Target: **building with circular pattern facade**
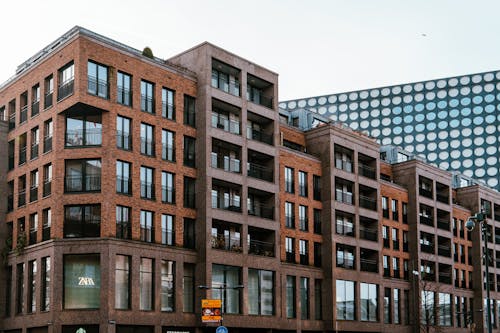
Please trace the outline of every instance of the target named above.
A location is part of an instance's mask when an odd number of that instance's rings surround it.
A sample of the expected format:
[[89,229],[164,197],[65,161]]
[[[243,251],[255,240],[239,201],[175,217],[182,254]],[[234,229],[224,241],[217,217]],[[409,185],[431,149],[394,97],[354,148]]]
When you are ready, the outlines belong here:
[[345,123],[354,130],[361,131],[375,138],[383,145],[392,145],[399,146],[410,152],[424,156],[428,162],[446,170],[455,171],[482,181],[489,186],[500,191],[500,172],[499,167],[500,145],[500,72],[481,73],[399,85],[306,98],[280,102],[280,108],[290,111],[303,108],[310,110],[333,120]]

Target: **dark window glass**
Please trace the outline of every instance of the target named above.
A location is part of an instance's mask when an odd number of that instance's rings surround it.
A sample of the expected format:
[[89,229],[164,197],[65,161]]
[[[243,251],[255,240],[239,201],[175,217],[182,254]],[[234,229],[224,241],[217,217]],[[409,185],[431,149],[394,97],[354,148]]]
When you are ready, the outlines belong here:
[[195,145],[196,141],[195,138],[184,136],[184,165],[187,166],[191,167],[195,167],[195,156],[196,158],[195,151]]
[[88,93],[104,98],[109,98],[108,72],[108,67],[95,63],[91,61],[88,61],[87,76],[88,74]]
[[95,192],[101,190],[101,160],[65,160],[65,192]]
[[102,145],[102,124],[101,115],[68,115],[66,119],[65,147],[91,146]]
[[184,124],[194,127],[196,127],[195,118],[196,113],[195,112],[195,98],[187,95],[184,95]]
[[99,254],[87,254],[83,255],[64,255],[64,309],[98,309],[100,306],[100,287],[101,283],[100,264],[100,259]]
[[90,237],[100,237],[101,209],[100,205],[76,205],[74,206],[65,206],[64,235],[65,238]]
[[132,106],[132,88],[131,84],[132,80],[131,76],[122,72],[118,72],[117,75],[117,102],[124,105],[128,106]]

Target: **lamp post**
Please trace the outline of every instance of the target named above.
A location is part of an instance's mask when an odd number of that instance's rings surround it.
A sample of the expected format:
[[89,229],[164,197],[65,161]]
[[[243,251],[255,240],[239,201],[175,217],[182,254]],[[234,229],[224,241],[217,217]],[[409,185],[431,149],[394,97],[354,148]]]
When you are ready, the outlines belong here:
[[487,323],[488,333],[492,333],[491,318],[491,311],[490,288],[489,265],[488,237],[488,225],[486,219],[486,214],[482,211],[477,213],[473,216],[469,217],[465,225],[465,226],[468,231],[472,231],[474,228],[476,223],[480,223],[483,238],[485,245],[484,255],[485,263],[486,285],[487,302],[486,306],[487,306],[486,312],[487,316]]
[[224,300],[224,295],[226,290],[231,289],[235,289],[235,290],[244,288],[244,286],[242,285],[229,286],[224,283],[222,283],[218,286],[214,287],[203,285],[199,285],[198,288],[200,289],[207,290],[218,289],[220,294],[221,306],[221,315],[219,323],[219,326],[223,326],[223,322],[224,308],[225,307]]

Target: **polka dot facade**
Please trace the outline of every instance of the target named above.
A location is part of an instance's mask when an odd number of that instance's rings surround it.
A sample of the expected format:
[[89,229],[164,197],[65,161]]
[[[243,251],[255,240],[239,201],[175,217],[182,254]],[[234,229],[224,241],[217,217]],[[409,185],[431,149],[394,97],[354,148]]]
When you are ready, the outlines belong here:
[[290,111],[299,108],[313,109],[317,112],[332,119],[344,122],[353,129],[363,131],[377,139],[380,144],[389,144],[398,145],[410,151],[426,157],[429,161],[442,168],[459,172],[483,181],[488,185],[500,191],[499,153],[500,149],[500,76],[500,71],[450,78],[360,91],[308,98],[280,103],[280,107]]

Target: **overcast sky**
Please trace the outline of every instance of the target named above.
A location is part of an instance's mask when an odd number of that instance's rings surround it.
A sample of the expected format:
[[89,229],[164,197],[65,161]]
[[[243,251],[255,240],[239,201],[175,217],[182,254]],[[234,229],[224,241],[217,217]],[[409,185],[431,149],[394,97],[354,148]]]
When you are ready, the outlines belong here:
[[21,63],[74,26],[79,25],[138,49],[149,45],[156,56],[167,58],[206,40],[280,74],[279,100],[285,100],[450,76],[500,69],[500,1],[496,0],[323,0],[253,0],[249,1],[227,0],[122,0],[118,1],[102,0],[27,0],[6,1],[0,1],[1,33],[0,81],[3,82],[13,75],[16,67]]

